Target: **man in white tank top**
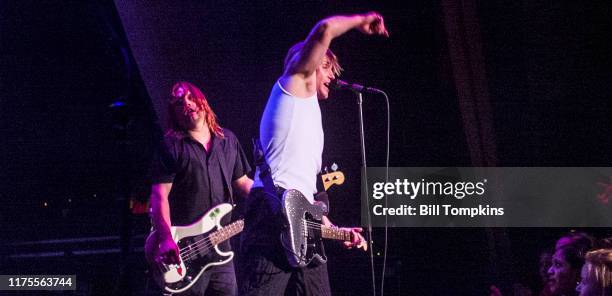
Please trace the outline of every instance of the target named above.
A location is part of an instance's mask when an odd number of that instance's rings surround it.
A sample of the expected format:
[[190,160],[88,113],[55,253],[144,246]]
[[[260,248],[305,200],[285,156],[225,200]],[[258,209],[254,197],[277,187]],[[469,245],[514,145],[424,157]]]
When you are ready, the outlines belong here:
[[[341,69],[335,55],[328,49],[333,39],[353,29],[368,35],[379,35],[388,36],[382,16],[373,12],[365,14],[345,16],[332,16],[317,23],[305,40],[296,44],[289,50],[285,61],[283,74],[274,85],[261,120],[260,137],[266,160],[271,169],[272,177],[280,195],[283,189],[296,189],[303,193],[311,203],[315,203],[313,195],[316,191],[316,175],[320,171],[323,147],[323,131],[318,100],[328,99],[330,82],[339,74]],[[246,221],[242,239],[242,243],[245,259],[242,266],[244,275],[240,284],[240,295],[283,295],[287,291],[308,295],[327,295],[331,293],[325,264],[298,269],[289,267],[282,247],[279,241],[280,221],[273,218],[278,213],[278,204],[262,191],[263,184],[257,171],[246,214]],[[352,242],[344,243],[347,248],[367,246],[359,228],[351,228],[355,238]],[[332,223],[324,216],[323,223],[329,227]]]

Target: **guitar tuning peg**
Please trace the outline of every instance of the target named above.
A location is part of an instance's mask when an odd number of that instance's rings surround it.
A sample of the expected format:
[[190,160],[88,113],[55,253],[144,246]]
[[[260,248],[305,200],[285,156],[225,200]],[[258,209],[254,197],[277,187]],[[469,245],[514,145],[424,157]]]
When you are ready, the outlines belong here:
[[337,171],[338,167],[338,165],[334,162],[331,167],[334,172]]

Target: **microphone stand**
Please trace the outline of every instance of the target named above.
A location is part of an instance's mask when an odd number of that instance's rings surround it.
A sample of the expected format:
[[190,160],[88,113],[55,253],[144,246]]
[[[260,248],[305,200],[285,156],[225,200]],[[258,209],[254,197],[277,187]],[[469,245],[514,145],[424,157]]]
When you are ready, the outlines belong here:
[[374,261],[372,227],[370,211],[370,204],[368,192],[367,165],[366,155],[365,140],[364,124],[363,115],[363,96],[361,92],[354,92],[357,96],[357,101],[359,113],[360,136],[361,146],[362,170],[362,194],[365,194],[365,198],[367,211],[367,220],[368,236],[370,248],[370,255],[372,278],[373,295],[376,295],[376,291]]

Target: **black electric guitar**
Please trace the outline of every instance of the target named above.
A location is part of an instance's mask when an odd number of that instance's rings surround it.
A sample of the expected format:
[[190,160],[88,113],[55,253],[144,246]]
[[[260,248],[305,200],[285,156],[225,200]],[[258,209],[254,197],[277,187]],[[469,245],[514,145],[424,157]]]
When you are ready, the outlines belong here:
[[282,199],[282,207],[286,220],[286,226],[281,235],[281,242],[285,250],[290,265],[294,267],[305,267],[313,261],[323,263],[327,261],[324,250],[322,239],[329,239],[340,240],[349,242],[353,240],[353,234],[350,230],[328,227],[320,223],[324,213],[322,206],[315,204],[311,204],[302,193],[297,190],[291,189],[284,192]]
[[191,225],[182,227],[175,226],[171,227],[172,238],[176,242],[180,252],[180,264],[166,264],[157,259],[159,244],[155,231],[151,232],[145,243],[145,256],[151,268],[152,276],[157,283],[168,292],[179,293],[187,290],[195,283],[205,270],[215,265],[219,265],[229,262],[235,254],[230,251],[226,252],[219,250],[218,245],[222,242],[241,232],[244,226],[244,220],[238,220],[223,227],[220,224],[222,218],[232,210],[232,205],[226,203],[215,206],[211,209],[199,220]]

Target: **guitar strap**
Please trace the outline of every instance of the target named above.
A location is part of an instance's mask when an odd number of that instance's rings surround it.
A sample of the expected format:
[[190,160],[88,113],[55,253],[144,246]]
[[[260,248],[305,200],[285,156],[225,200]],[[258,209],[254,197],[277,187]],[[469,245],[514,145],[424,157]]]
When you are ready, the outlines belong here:
[[277,197],[277,191],[271,176],[271,170],[265,159],[263,150],[261,144],[260,140],[257,138],[252,138],[253,146],[254,163],[259,170],[259,177],[262,182],[264,186],[264,192],[270,195]]
[[[275,185],[271,176],[271,170],[265,159],[263,150],[260,141],[256,138],[252,138],[253,146],[254,162],[256,166],[260,172],[259,177],[262,182],[264,186],[264,191],[268,194],[273,196],[278,197],[277,190]],[[329,205],[329,199],[326,191],[321,191],[314,195],[314,199],[323,203],[324,207],[323,208],[326,215],[329,213],[330,206]]]

